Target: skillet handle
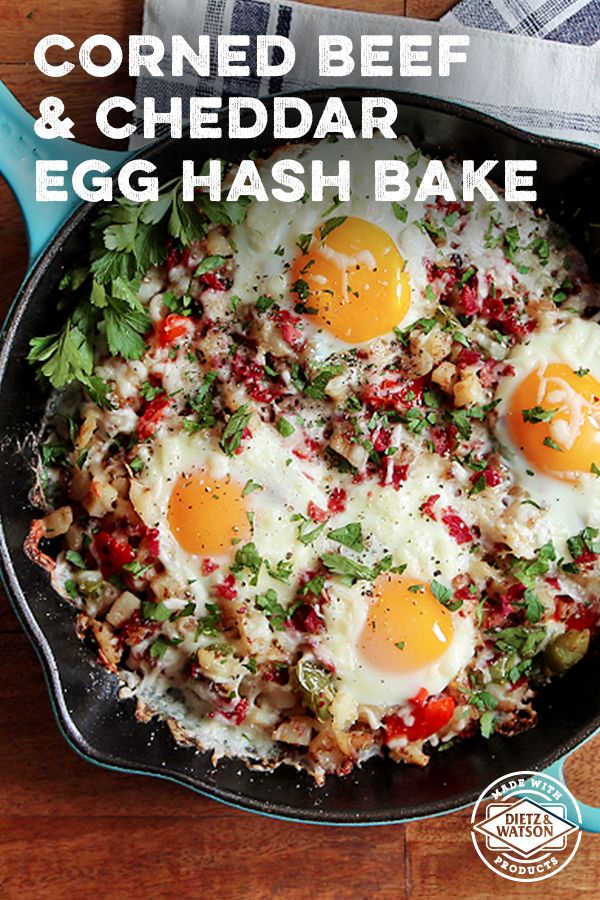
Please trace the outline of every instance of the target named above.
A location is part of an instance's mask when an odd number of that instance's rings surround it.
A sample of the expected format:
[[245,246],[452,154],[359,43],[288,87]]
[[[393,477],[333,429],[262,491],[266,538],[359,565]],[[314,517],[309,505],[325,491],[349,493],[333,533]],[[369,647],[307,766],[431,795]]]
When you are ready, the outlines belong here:
[[[587,832],[598,834],[600,833],[600,808],[599,808],[577,801],[581,812],[582,820],[582,829]],[[547,768],[544,773],[562,782],[566,786],[564,774],[564,767],[573,750]],[[578,749],[591,740],[600,736],[600,729],[598,729],[581,744],[575,749]]]
[[[95,148],[65,138],[45,139],[39,138],[34,131],[34,117],[29,114],[4,84],[0,80],[0,173],[5,179],[19,203],[26,227],[29,246],[29,269],[60,227],[82,201],[71,189],[69,174],[76,165],[86,159],[101,159],[110,165],[112,171],[128,158],[131,154]],[[70,169],[65,175],[65,186],[69,199],[59,202],[38,202],[35,198],[35,171],[37,159],[67,159]]]

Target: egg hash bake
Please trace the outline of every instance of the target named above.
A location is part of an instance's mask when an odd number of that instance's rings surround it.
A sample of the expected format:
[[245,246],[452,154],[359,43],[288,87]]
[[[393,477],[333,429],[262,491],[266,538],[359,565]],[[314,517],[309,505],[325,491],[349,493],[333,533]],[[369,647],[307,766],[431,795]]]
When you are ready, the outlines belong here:
[[[323,202],[212,202],[200,192],[194,203],[184,203],[179,182],[167,183],[155,203],[134,204],[122,199],[104,207],[91,229],[88,258],[61,279],[59,303],[69,314],[61,332],[32,340],[30,359],[53,388],[40,450],[38,482],[46,513],[34,521],[25,549],[49,573],[55,590],[76,608],[78,633],[95,644],[100,661],[122,681],[121,695],[136,698],[138,717],[166,719],[177,741],[266,768],[285,762],[310,772],[320,784],[328,774],[342,775],[374,755],[425,766],[433,751],[470,736],[511,735],[536,723],[532,699],[549,679],[560,676],[585,655],[598,627],[600,528],[600,327],[596,319],[598,294],[579,252],[538,208],[503,201],[374,203],[369,177],[375,159],[390,156],[390,142],[354,140],[287,146],[258,161],[266,185],[272,165],[282,156],[323,160],[327,172],[344,156],[352,160],[354,175],[349,203],[329,189]],[[417,185],[428,160],[403,137],[392,147]],[[459,184],[459,165],[450,161],[445,167]]]

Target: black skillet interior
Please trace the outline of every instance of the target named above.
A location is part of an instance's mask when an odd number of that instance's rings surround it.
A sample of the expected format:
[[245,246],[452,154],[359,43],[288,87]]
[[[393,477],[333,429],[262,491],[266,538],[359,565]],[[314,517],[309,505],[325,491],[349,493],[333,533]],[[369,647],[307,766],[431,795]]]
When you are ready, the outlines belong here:
[[[541,717],[537,728],[513,738],[474,739],[435,755],[425,770],[373,760],[349,777],[329,780],[325,788],[316,788],[304,774],[283,768],[271,774],[249,771],[237,761],[223,761],[213,768],[207,756],[175,745],[164,723],[144,725],[134,719],[132,701],[117,701],[117,681],[94,661],[94,651],[76,638],[71,609],[51,591],[46,575],[26,558],[21,548],[33,513],[28,497],[32,482],[33,435],[40,421],[45,399],[25,359],[30,336],[49,332],[59,322],[52,293],[64,270],[78,259],[96,206],[83,206],[54,239],[21,290],[4,333],[0,359],[0,489],[1,551],[6,581],[15,608],[41,657],[59,723],[70,743],[90,760],[112,767],[163,776],[240,807],[302,821],[344,824],[376,824],[432,815],[464,806],[497,777],[518,769],[541,769],[570,750],[600,725],[600,707],[594,659],[588,658],[541,695],[537,705]],[[416,145],[436,157],[454,153],[460,158],[537,158],[539,169],[536,180],[540,201],[567,229],[599,275],[594,241],[599,231],[587,227],[597,217],[600,154],[583,148],[529,137],[461,107],[411,95],[394,94],[400,111],[398,132],[408,134]],[[214,141],[202,144],[187,140],[159,143],[143,154],[156,163],[163,178],[176,175],[182,158],[221,157],[234,160],[274,144],[267,134],[252,142]],[[359,121],[360,103],[358,91],[340,91],[355,122]],[[315,92],[306,96],[317,114],[327,95]]]

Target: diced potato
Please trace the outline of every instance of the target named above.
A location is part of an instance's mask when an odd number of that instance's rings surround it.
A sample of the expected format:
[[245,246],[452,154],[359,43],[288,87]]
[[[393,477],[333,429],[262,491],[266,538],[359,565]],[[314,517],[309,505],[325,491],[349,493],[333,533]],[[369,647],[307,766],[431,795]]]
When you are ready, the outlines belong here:
[[156,293],[160,291],[164,280],[160,269],[152,267],[146,273],[142,279],[138,294],[139,299],[144,303],[148,302]]
[[456,366],[452,362],[445,361],[435,368],[432,374],[432,381],[447,393],[451,393],[457,370]]
[[264,317],[253,317],[250,333],[258,342],[265,353],[269,352],[276,358],[288,357],[294,353],[290,347],[284,340],[280,330],[272,319]]
[[113,486],[94,477],[91,482],[88,493],[82,500],[82,504],[90,516],[96,517],[100,517],[105,515],[112,510],[114,504],[118,498],[118,494]]
[[450,334],[434,328],[428,335],[418,331],[413,332],[410,337],[410,350],[413,357],[412,361],[416,375],[420,376],[428,373],[447,356],[450,351],[452,340]]
[[232,249],[228,239],[219,231],[213,228],[209,233],[206,239],[206,248],[208,255],[228,257],[232,254]]
[[68,549],[78,551],[82,548],[82,540],[83,530],[78,524],[72,524],[66,533],[66,538],[65,538]]
[[357,719],[358,706],[355,700],[346,691],[340,691],[335,696],[331,705],[331,713],[333,720],[334,728],[343,731],[347,730]]
[[173,597],[182,599],[185,595],[185,588],[172,576],[165,572],[151,580],[150,586],[158,601],[162,601]]
[[88,446],[97,427],[98,419],[100,415],[100,410],[94,406],[88,406],[85,410],[83,420],[77,437],[76,448],[80,452]]
[[309,746],[311,741],[314,724],[314,720],[307,717],[296,716],[279,724],[274,730],[271,737],[275,740],[297,746]]
[[72,472],[69,494],[75,500],[81,502],[88,492],[91,484],[91,473],[86,469],[81,469],[78,467],[73,467]]
[[454,384],[453,388],[454,402],[457,407],[466,407],[479,404],[485,399],[485,393],[477,374],[473,372],[465,372],[459,381]]
[[344,755],[340,749],[331,728],[325,728],[314,737],[309,746],[309,753],[318,765],[322,767],[325,772],[336,772],[342,765],[344,761]]
[[334,377],[329,381],[325,389],[326,395],[338,403],[342,403],[349,395],[351,391],[350,379],[348,370],[345,370],[344,373]]
[[358,469],[362,469],[366,464],[368,457],[368,451],[358,443],[354,443],[349,440],[341,429],[337,428],[331,438],[329,444],[332,449],[346,459],[354,466]]
[[237,683],[247,672],[242,662],[233,655],[233,647],[225,643],[222,648],[217,645],[206,648],[202,648],[197,651],[197,662],[203,674],[211,680],[219,684],[230,685],[233,690]]
[[141,605],[138,597],[128,591],[124,591],[112,605],[105,619],[115,628],[120,628],[125,622],[129,620],[135,611],[139,609]]
[[50,538],[59,536],[67,533],[73,522],[73,513],[70,506],[64,506],[57,509],[45,516],[43,520],[46,537]]

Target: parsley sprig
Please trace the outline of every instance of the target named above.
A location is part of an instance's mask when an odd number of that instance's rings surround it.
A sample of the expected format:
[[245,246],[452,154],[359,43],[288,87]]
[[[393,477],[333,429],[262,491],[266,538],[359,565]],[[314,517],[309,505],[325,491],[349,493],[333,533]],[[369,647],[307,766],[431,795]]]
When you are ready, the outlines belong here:
[[60,331],[31,339],[28,360],[37,366],[39,377],[56,389],[72,382],[79,382],[97,403],[108,406],[109,387],[93,374],[94,346],[98,332],[105,331],[110,353],[131,361],[142,357],[145,348],[144,337],[152,326],[149,317],[138,296],[141,279],[150,266],[163,264],[170,244],[180,249],[206,235],[212,223],[236,225],[244,220],[249,197],[234,201],[210,201],[208,195],[198,194],[194,202],[183,201],[182,180],[178,178],[166,183],[161,189],[158,200],[138,203],[120,197],[105,207],[91,226],[87,263],[69,271],[62,277],[58,290],[57,307],[69,311],[66,320]]

